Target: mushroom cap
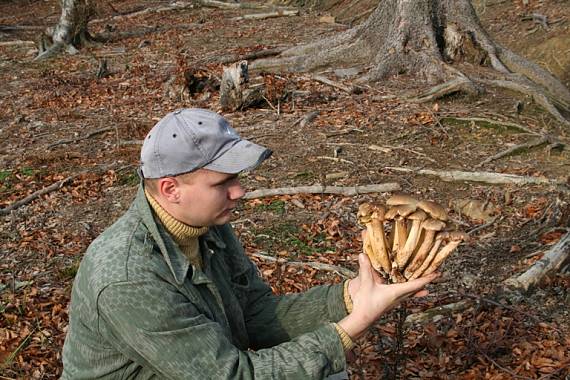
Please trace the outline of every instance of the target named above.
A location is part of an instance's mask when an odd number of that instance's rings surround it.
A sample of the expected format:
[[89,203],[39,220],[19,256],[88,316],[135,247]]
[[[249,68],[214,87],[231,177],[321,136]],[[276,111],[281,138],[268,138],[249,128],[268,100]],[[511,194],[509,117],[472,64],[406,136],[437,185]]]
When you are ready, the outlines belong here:
[[422,228],[426,230],[436,231],[440,231],[444,228],[445,228],[446,224],[445,222],[435,219],[430,218],[422,222]]
[[396,194],[389,198],[385,203],[389,206],[406,205],[410,205],[415,207],[418,203],[419,201],[413,197],[409,195],[405,194]]
[[381,205],[376,205],[378,206],[374,207],[371,217],[374,219],[378,219],[381,221],[385,220],[386,209],[385,207]]
[[437,203],[432,201],[420,201],[417,205],[417,207],[423,210],[429,214],[432,218],[441,220],[446,221],[448,217],[447,213],[443,207]]
[[393,219],[397,217],[398,216],[405,217],[409,215],[415,211],[415,206],[407,205],[396,205],[398,206],[394,206],[387,211],[385,215],[385,219]]
[[428,215],[423,211],[421,210],[416,210],[416,211],[409,215],[407,218],[411,220],[417,220],[422,221],[426,219]]
[[358,209],[357,216],[359,223],[364,223],[368,222],[374,210],[374,207],[369,203],[364,203],[360,204]]

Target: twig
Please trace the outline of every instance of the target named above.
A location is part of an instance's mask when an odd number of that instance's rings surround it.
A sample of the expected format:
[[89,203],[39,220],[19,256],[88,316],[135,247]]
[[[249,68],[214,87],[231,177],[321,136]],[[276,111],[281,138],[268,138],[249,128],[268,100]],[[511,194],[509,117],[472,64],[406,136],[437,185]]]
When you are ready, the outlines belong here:
[[439,177],[444,181],[466,181],[481,182],[491,184],[502,184],[529,185],[534,184],[553,185],[557,185],[565,183],[565,180],[561,179],[550,179],[542,177],[518,176],[518,175],[489,172],[470,172],[453,170],[447,171],[414,168],[408,167],[386,167],[386,169],[402,172],[414,173],[420,175],[430,175]]
[[500,365],[486,354],[487,353],[481,353],[486,359],[490,361],[497,367],[502,370],[519,379],[530,380],[532,380],[533,379],[525,376],[518,375],[509,369],[504,367]]
[[486,164],[503,157],[508,156],[517,152],[521,150],[525,150],[533,148],[551,142],[550,137],[542,136],[536,140],[516,145],[508,149],[489,157],[478,164],[474,167],[478,168]]
[[468,231],[467,234],[471,235],[472,234],[488,227],[495,223],[499,218],[499,216],[497,215],[488,222],[482,225],[476,227]]
[[351,196],[368,193],[390,192],[400,190],[401,186],[397,183],[386,183],[382,184],[377,184],[349,187],[325,186],[319,185],[295,187],[291,187],[268,189],[261,189],[249,192],[245,194],[244,199],[253,199],[271,196],[282,195],[292,195],[301,193],[316,194],[338,194],[347,196]]
[[83,140],[88,139],[99,134],[107,132],[116,129],[113,127],[106,127],[91,132],[84,136],[70,139],[66,140],[62,140],[51,144],[46,148],[50,149],[57,146],[66,144],[73,143]]
[[310,262],[288,261],[282,258],[278,258],[271,256],[259,253],[251,253],[248,255],[268,261],[276,262],[281,264],[293,266],[298,267],[308,267],[320,270],[336,272],[343,276],[347,278],[352,278],[356,277],[356,273],[348,269],[330,264],[314,262]]
[[318,159],[332,160],[330,161],[332,161],[344,163],[351,164],[352,164],[353,166],[354,162],[344,159],[336,157],[320,156],[315,157]]

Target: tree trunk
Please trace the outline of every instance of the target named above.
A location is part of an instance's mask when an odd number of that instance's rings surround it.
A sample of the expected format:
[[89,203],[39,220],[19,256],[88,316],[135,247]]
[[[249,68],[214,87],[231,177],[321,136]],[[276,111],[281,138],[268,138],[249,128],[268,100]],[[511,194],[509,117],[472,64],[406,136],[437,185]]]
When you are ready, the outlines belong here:
[[[482,27],[469,0],[382,0],[366,22],[350,30],[321,41],[289,49],[276,58],[261,60],[253,63],[250,68],[295,71],[312,71],[332,66],[373,65],[361,81],[376,81],[390,76],[404,73],[417,76],[429,83],[448,81],[459,77],[475,82],[477,78],[468,78],[450,64],[463,63],[487,67],[496,79],[491,85],[507,87],[505,82],[517,84],[509,86],[531,95],[559,121],[568,124],[562,113],[570,112],[570,92],[564,85],[545,70],[497,44],[490,38]],[[547,97],[545,104],[541,96]]]
[[89,20],[93,13],[93,9],[89,0],[61,0],[61,6],[62,12],[58,24],[53,28],[48,28],[39,41],[39,53],[36,59],[46,59],[56,54],[65,49],[72,53],[76,52],[78,48],[93,40],[88,31],[87,26]]

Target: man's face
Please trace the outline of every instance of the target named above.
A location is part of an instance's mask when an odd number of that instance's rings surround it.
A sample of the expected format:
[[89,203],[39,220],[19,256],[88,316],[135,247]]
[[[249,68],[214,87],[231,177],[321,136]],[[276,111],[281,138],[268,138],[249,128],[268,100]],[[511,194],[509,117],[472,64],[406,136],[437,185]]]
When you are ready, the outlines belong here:
[[243,197],[245,193],[239,181],[237,174],[226,174],[204,169],[200,169],[192,174],[183,181],[178,181],[180,195],[179,200],[176,204],[173,214],[175,218],[189,225],[198,227],[224,224],[230,221],[233,209],[237,206],[238,200]]

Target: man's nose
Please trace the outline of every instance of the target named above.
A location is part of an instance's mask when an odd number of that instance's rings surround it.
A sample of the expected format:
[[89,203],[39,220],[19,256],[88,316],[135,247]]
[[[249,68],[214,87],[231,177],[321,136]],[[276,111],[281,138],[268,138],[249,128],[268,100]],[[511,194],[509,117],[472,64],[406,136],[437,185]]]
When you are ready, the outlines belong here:
[[229,193],[228,195],[230,200],[237,200],[241,198],[245,195],[245,191],[239,182],[229,188]]

